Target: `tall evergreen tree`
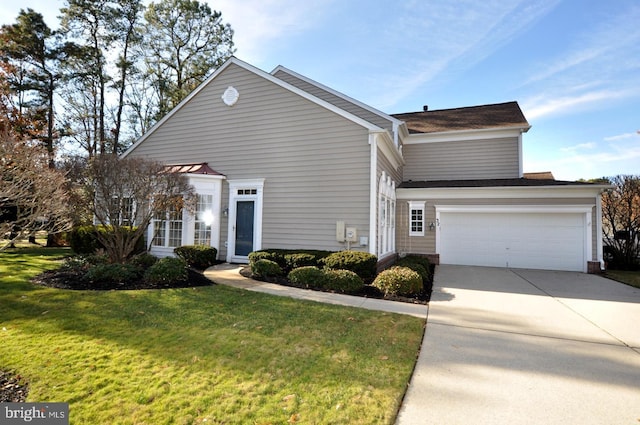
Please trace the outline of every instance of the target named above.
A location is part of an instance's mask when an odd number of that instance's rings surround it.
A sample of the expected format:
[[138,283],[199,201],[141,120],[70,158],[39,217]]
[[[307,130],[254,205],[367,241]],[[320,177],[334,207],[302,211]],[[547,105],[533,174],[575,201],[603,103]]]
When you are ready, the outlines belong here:
[[229,24],[223,24],[221,12],[214,11],[205,3],[200,3],[195,0],[160,0],[149,5],[145,14],[147,25],[144,46],[148,51],[145,55],[146,74],[151,78],[157,102],[157,120],[174,107],[217,68],[233,54],[233,32]]
[[50,157],[50,164],[53,165],[55,135],[54,112],[54,96],[60,77],[59,65],[63,55],[64,49],[54,33],[45,23],[42,15],[30,9],[20,11],[15,24],[3,25],[0,31],[0,56],[3,65],[1,71],[4,79],[8,82],[17,101],[18,115],[25,117],[30,126],[19,129],[20,135],[42,141]]

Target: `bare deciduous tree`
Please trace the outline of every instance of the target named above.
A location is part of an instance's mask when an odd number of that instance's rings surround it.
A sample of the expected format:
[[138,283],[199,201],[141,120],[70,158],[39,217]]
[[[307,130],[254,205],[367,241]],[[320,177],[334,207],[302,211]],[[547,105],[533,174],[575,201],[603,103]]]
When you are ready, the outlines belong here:
[[94,214],[96,222],[111,229],[109,232],[98,232],[98,239],[105,248],[107,254],[112,262],[125,262],[128,256],[134,251],[136,243],[146,230],[155,215],[167,211],[179,211],[184,208],[193,210],[194,191],[185,175],[169,172],[164,164],[142,158],[128,158],[120,159],[114,155],[101,155],[92,159],[88,169],[87,199],[90,211]]
[[640,176],[626,175],[619,175],[608,179],[613,186],[602,194],[602,204],[604,239],[611,255],[610,264],[616,267],[631,268],[636,267],[640,261]]
[[72,222],[69,218],[69,207],[65,175],[59,171],[49,167],[49,154],[45,147],[35,142],[21,141],[12,138],[7,129],[0,129],[0,236],[9,238],[7,243],[0,246],[0,251],[12,245],[13,241],[26,235],[31,235],[38,231],[46,231],[52,234],[70,230]]

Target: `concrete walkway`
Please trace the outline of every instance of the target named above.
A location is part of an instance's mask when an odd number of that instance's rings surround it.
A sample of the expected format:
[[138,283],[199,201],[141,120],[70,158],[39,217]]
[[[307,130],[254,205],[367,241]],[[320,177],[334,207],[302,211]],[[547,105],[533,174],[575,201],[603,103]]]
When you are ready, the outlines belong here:
[[239,273],[243,266],[225,263],[210,268],[205,271],[205,276],[217,283],[253,291],[331,304],[363,308],[373,310],[409,315],[426,319],[429,306],[420,304],[413,304],[338,294],[301,289],[263,282],[244,277]]
[[438,265],[430,304],[425,338],[415,371],[397,421],[397,425],[454,424],[638,424],[640,420],[640,290],[596,276],[578,273]]

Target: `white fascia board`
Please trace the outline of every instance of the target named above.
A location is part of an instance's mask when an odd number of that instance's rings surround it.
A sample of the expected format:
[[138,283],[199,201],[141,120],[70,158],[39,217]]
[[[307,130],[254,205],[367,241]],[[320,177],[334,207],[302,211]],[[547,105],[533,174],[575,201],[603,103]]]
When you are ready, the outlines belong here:
[[202,90],[221,73],[232,64],[236,65],[290,91],[339,115],[371,131],[383,130],[381,128],[310,94],[291,85],[256,67],[238,59],[236,57],[232,57],[221,66],[209,77],[195,89],[184,99],[166,115],[160,120],[146,133],[142,136],[120,156],[123,158],[129,155],[134,149],[151,135],[187,103]]
[[438,213],[447,212],[470,213],[591,213],[593,205],[578,204],[570,205],[445,205],[437,204],[433,205]]
[[396,192],[397,199],[407,200],[424,199],[463,199],[486,198],[497,199],[556,198],[592,198],[596,199],[597,195],[611,186],[605,185],[596,185],[592,186],[530,186],[488,187],[464,188],[398,188]]
[[387,130],[382,130],[375,132],[370,132],[370,134],[374,134],[378,136],[377,139],[379,141],[378,146],[384,155],[391,163],[396,169],[405,164],[404,158],[398,149],[395,145],[389,134]]
[[495,128],[467,130],[427,133],[409,134],[404,140],[404,144],[419,144],[458,141],[466,141],[513,137],[519,137],[522,133],[527,131],[528,127],[520,127]]
[[343,99],[344,100],[368,111],[390,121],[395,125],[399,126],[404,122],[387,114],[372,107],[346,95],[296,72],[289,69],[279,64],[271,73],[271,75],[275,75],[278,71],[282,71],[306,82],[332,94]]

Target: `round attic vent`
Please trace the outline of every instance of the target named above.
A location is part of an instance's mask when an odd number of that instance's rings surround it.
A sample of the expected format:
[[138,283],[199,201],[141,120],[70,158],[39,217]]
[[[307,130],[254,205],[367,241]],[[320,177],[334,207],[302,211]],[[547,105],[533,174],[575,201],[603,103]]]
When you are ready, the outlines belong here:
[[233,86],[229,86],[225,91],[222,96],[222,99],[224,103],[228,106],[232,106],[238,101],[239,97],[239,92]]

